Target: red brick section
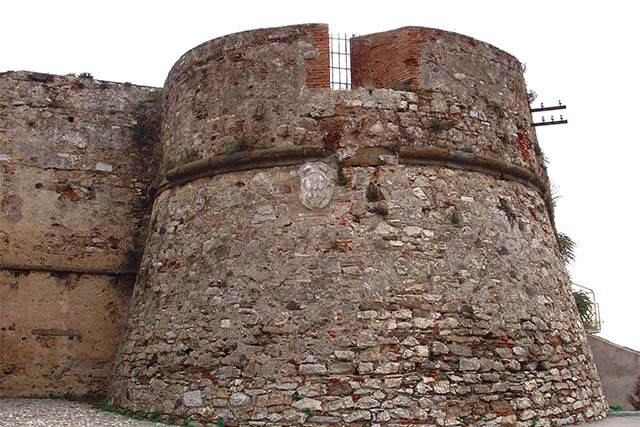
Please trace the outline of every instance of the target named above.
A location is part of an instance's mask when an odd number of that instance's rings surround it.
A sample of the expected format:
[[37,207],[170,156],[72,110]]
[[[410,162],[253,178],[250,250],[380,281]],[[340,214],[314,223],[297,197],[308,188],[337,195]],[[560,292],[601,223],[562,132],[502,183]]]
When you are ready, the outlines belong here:
[[435,41],[439,30],[428,29],[421,27],[404,27],[395,30],[352,38],[351,44],[352,82],[354,87],[389,88],[398,89],[405,88],[414,90],[418,88],[420,74],[419,70],[420,58],[423,44],[428,41]]
[[310,24],[307,32],[312,35],[314,45],[318,51],[318,55],[312,58],[305,59],[306,65],[306,84],[308,88],[330,88],[330,70],[329,47],[329,33],[327,24]]

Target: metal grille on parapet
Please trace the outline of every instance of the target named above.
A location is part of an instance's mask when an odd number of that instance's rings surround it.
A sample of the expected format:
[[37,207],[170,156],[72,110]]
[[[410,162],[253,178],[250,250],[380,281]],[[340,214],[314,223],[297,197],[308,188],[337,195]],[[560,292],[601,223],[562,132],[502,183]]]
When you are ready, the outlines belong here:
[[351,40],[355,35],[350,36],[338,33],[335,35],[332,33],[329,38],[330,42],[330,84],[332,90],[351,90],[352,86],[351,81]]

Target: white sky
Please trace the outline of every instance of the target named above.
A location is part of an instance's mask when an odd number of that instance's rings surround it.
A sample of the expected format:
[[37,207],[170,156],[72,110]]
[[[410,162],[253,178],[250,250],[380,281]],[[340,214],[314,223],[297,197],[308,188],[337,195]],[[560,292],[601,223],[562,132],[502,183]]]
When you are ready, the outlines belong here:
[[570,269],[574,281],[595,290],[603,321],[602,336],[619,344],[640,350],[640,333],[637,328],[640,308],[640,281],[635,269],[638,261],[639,224],[634,217],[638,210],[638,174],[640,154],[640,142],[635,128],[640,94],[637,77],[640,35],[639,14],[633,8],[634,2],[618,0],[605,2],[529,1],[333,1],[178,1],[78,1],[6,0],[1,3],[2,24],[0,28],[0,70],[28,70],[58,74],[90,72],[98,79],[161,86],[171,66],[186,51],[207,40],[234,32],[264,27],[315,22],[329,23],[331,31],[364,34],[410,25],[433,27],[465,34],[495,45],[527,63],[527,85],[539,94],[538,100],[550,105],[560,100],[569,106],[565,114],[570,124],[538,128],[538,137],[550,164],[549,173],[559,195],[556,216],[558,229],[572,237],[578,243],[576,259]]

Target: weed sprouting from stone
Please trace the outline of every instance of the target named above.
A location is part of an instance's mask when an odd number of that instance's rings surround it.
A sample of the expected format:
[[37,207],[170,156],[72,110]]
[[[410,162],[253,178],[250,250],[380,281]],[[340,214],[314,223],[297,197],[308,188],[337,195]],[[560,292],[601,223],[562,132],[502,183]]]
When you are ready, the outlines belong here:
[[560,254],[566,264],[571,261],[575,260],[575,251],[576,243],[567,235],[558,231],[557,236]]
[[227,144],[225,147],[225,154],[232,154],[237,152],[244,151],[248,150],[249,146],[248,140],[247,140],[246,136],[242,135],[233,143]]
[[111,404],[106,400],[101,400],[93,406],[96,408],[105,411],[128,417],[134,419],[139,420],[143,420],[146,418],[141,414],[137,413],[128,408],[119,407]]
[[345,174],[344,175],[344,170],[343,166],[340,162],[337,167],[337,184],[341,186],[345,186],[348,182],[348,180]]
[[531,427],[536,427],[540,421],[538,416],[534,416],[531,421]]
[[515,218],[516,214],[514,208],[505,200],[501,198],[500,199],[500,205],[499,207],[502,211],[506,212],[505,213],[510,219]]
[[310,418],[314,416],[312,415],[314,415],[312,410],[308,408],[307,407],[304,411],[307,418]]
[[506,115],[506,110],[500,105],[496,103],[491,103],[490,105],[491,107],[499,118],[502,119],[506,118],[507,114]]
[[142,248],[137,247],[133,245],[128,245],[125,251],[125,256],[127,259],[127,265],[133,267],[137,267],[140,263],[142,258],[143,250]]
[[222,417],[217,417],[216,422],[216,426],[219,427],[224,427],[224,418]]
[[443,131],[445,127],[444,123],[441,119],[436,117],[437,118],[432,118],[429,124],[429,129],[433,132],[438,132]]
[[82,72],[78,74],[79,79],[80,78],[87,79],[93,79],[93,75],[91,73],[87,72]]
[[459,210],[458,209],[454,209],[450,217],[451,221],[454,225],[458,226],[462,225],[463,221],[463,218]]

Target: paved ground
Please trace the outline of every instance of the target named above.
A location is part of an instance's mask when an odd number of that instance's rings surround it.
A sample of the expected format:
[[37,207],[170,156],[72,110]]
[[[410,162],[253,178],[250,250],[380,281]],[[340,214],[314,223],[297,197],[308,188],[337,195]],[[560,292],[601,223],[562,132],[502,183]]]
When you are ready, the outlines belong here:
[[137,420],[93,408],[90,404],[59,399],[0,399],[0,427],[161,427],[166,427],[166,424]]
[[574,425],[574,427],[640,427],[640,413],[627,416],[613,415],[608,417],[604,420],[593,423],[585,424]]
[[[58,399],[0,399],[0,427],[162,427],[166,424],[137,420],[95,409],[90,404]],[[581,424],[573,427],[640,427],[640,413],[633,416],[611,416],[604,420],[595,423]]]

